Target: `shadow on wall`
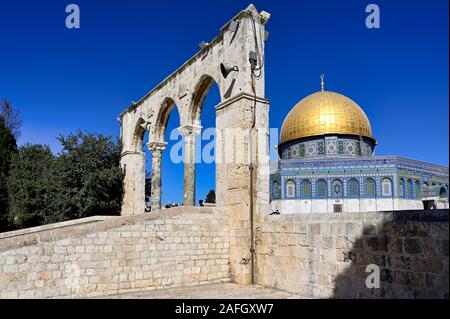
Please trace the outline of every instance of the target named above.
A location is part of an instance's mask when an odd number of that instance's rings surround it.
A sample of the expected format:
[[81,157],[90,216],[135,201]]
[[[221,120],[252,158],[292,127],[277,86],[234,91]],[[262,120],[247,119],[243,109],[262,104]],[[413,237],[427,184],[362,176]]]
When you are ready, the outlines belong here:
[[[411,299],[415,298],[426,299],[448,299],[449,283],[448,273],[449,267],[449,230],[448,226],[449,210],[432,210],[434,211],[406,212],[396,212],[390,213],[391,218],[387,221],[376,225],[370,223],[364,224],[363,233],[354,243],[348,243],[349,249],[336,250],[339,261],[348,264],[343,272],[338,275],[334,282],[334,293],[332,298],[354,298]],[[379,272],[379,289],[370,285],[376,284],[377,268]],[[369,288],[365,284],[369,282]]]

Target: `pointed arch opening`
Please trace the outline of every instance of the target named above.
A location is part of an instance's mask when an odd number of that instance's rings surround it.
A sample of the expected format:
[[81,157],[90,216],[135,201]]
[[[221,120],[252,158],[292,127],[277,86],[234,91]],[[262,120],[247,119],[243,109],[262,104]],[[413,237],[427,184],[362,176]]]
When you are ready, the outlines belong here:
[[[214,100],[218,100],[215,106],[221,102],[221,97],[220,90],[216,82],[212,76],[206,74],[201,76],[194,88],[190,110],[190,119],[194,125],[201,125],[201,115],[206,101],[213,86],[218,93],[212,92],[215,96],[219,96]],[[208,97],[208,102],[210,99]]]
[[[183,144],[181,135],[178,129],[180,126],[180,114],[179,109],[173,98],[167,97],[162,100],[161,105],[157,111],[155,123],[148,135],[149,147],[145,148],[147,156],[146,169],[147,173],[146,184],[146,193],[151,192],[152,188],[159,187],[158,201],[163,209],[183,204]],[[151,143],[157,143],[157,147],[152,147]],[[150,199],[155,207],[158,207],[154,203],[154,199]],[[147,185],[151,180],[151,187]],[[152,197],[156,193],[152,192]],[[153,165],[157,165],[154,169]]]
[[348,197],[353,198],[358,198],[360,195],[360,189],[358,180],[354,178],[351,178],[348,183]]
[[204,203],[211,205],[215,205],[215,199],[213,195],[217,189],[216,184],[216,112],[215,108],[221,101],[220,89],[217,83],[212,76],[206,74],[201,76],[194,87],[189,113],[188,119],[193,126],[200,130],[195,142],[195,164],[194,172],[195,176],[193,176],[195,193],[194,203],[201,205]]
[[375,180],[371,178],[367,178],[364,183],[365,189],[365,195],[368,197],[376,197],[377,195],[376,185]]
[[344,190],[343,189],[343,182],[339,179],[334,179],[332,183],[332,197],[335,198],[342,198]]
[[321,179],[316,182],[316,197],[319,198],[327,198],[328,196],[327,182],[323,179]]

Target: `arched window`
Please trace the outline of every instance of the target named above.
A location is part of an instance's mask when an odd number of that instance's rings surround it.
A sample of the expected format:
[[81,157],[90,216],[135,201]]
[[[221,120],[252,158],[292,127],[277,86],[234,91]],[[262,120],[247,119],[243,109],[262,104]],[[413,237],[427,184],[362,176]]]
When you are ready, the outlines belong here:
[[321,179],[316,182],[316,196],[319,198],[326,198],[327,196],[327,184],[325,180]]
[[420,182],[418,181],[416,181],[414,187],[414,197],[415,199],[419,199],[421,197]]
[[376,186],[375,181],[371,178],[369,178],[365,180],[365,195],[369,197],[375,197],[376,195]]
[[353,178],[349,180],[348,185],[348,193],[349,197],[359,197],[359,181]]
[[273,184],[273,197],[277,199],[280,197],[280,191],[278,182],[274,181]]
[[439,197],[442,199],[447,197],[447,191],[445,187],[441,187],[439,191]]
[[286,197],[289,198],[294,198],[295,196],[295,191],[296,185],[294,181],[290,180],[286,182]]
[[429,191],[430,192],[429,186],[427,182],[424,182],[422,185],[422,191],[423,197],[429,197],[430,195]]
[[337,179],[333,181],[332,186],[332,196],[338,198],[343,196],[343,186],[342,181],[341,181]]
[[303,180],[301,183],[301,190],[300,188],[301,193],[301,197],[304,198],[310,198],[312,195],[312,191],[311,182],[308,180]]
[[382,181],[382,196],[392,196],[392,181],[388,178],[384,178]]
[[399,184],[399,197],[403,197],[405,196],[404,181],[403,179],[400,179]]
[[404,197],[409,198],[413,198],[414,193],[413,192],[413,183],[409,178],[406,184],[406,196]]

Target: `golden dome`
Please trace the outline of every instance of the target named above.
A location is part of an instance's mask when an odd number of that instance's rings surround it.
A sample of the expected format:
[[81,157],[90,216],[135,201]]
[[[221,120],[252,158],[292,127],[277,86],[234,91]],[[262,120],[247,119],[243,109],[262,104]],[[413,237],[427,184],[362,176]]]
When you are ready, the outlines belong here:
[[363,110],[354,101],[347,97],[338,93],[327,91],[321,91],[310,95],[300,101],[288,114],[283,123],[281,130],[281,138],[280,143],[284,143],[290,141],[302,138],[330,134],[337,134],[354,135],[366,137],[373,139],[369,120]]

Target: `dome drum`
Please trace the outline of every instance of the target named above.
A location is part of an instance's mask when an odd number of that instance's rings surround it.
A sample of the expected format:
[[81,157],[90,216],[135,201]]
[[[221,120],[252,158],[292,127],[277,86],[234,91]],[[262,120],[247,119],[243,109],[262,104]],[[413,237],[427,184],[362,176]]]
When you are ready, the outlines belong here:
[[308,137],[295,140],[284,143],[277,148],[281,159],[287,160],[290,159],[302,159],[326,157],[367,157],[372,156],[374,148],[376,143],[373,139],[365,137],[358,137],[350,135],[323,135],[325,136]]

